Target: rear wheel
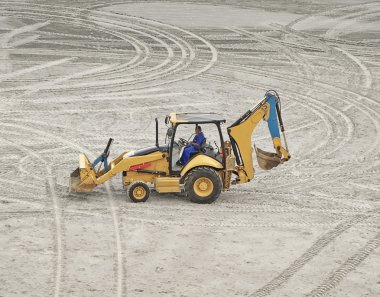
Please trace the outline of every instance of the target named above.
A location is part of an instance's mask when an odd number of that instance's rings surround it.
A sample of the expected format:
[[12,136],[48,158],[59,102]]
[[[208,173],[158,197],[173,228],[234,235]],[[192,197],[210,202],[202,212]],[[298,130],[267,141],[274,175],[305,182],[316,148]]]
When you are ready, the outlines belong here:
[[222,182],[218,174],[214,169],[207,167],[199,167],[190,171],[187,175],[184,182],[185,184],[185,189],[186,193],[189,197],[192,202],[204,204],[207,203],[211,203],[216,200],[219,196],[221,192],[222,188]]
[[150,189],[148,185],[146,183],[142,182],[135,182],[131,184],[128,189],[128,194],[130,198],[133,202],[145,202],[149,197],[150,193]]

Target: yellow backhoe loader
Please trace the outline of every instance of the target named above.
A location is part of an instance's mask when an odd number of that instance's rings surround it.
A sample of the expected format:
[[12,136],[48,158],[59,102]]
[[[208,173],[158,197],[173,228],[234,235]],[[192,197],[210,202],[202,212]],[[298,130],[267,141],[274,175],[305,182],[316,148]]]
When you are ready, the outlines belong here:
[[[226,120],[220,115],[213,113],[172,113],[165,118],[165,123],[168,127],[165,143],[168,139],[168,144],[160,146],[158,142],[158,122],[156,118],[156,145],[136,150],[126,151],[110,162],[108,162],[109,152],[113,139],[110,139],[105,150],[92,164],[84,153],[80,155],[79,166],[71,175],[70,182],[70,192],[90,192],[97,186],[105,182],[116,175],[122,172],[122,182],[131,200],[135,202],[143,202],[147,200],[152,189],[160,193],[178,193],[183,192],[195,203],[210,203],[216,200],[222,191],[227,191],[232,184],[242,184],[250,181],[254,178],[252,138],[253,132],[261,120],[267,121],[275,150],[272,154],[255,147],[256,154],[259,166],[265,170],[269,170],[289,160],[290,156],[285,136],[285,132],[281,114],[281,105],[279,95],[274,91],[268,91],[260,102],[227,128],[229,140],[224,141],[221,126]],[[206,135],[211,130],[203,127],[213,126],[219,139],[212,144],[205,139],[198,146],[180,136],[180,127],[188,126],[195,127],[202,125]],[[186,164],[179,163],[183,150],[194,145],[190,157]],[[281,145],[280,128],[282,133],[285,148]]]

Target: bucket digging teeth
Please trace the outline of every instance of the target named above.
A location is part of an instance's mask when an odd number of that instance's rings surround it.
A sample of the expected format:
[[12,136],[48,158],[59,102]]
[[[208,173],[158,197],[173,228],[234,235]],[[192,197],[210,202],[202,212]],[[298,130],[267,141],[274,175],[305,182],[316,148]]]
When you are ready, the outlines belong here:
[[273,168],[278,166],[278,165],[283,163],[283,160],[275,153],[270,153],[260,149],[255,146],[255,149],[258,163],[260,167],[261,168],[265,170],[270,170]]

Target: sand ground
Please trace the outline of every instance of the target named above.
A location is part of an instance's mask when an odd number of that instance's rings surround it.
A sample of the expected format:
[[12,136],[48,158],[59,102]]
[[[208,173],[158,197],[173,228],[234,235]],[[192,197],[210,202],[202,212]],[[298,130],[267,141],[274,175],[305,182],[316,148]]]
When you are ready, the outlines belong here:
[[[339,0],[325,1],[93,1],[89,0],[43,1],[14,0],[0,2],[0,296],[292,296],[380,296],[379,206],[380,188],[380,98],[380,2],[374,1]],[[160,142],[165,138],[164,116],[173,111],[211,111],[223,114],[227,119],[226,127],[257,102],[269,88],[277,90],[282,98],[283,115],[292,159],[286,164],[268,172],[256,168],[256,177],[250,184],[234,187],[211,205],[195,205],[182,196],[153,194],[145,204],[134,204],[128,199],[118,176],[86,195],[68,193],[68,176],[77,167],[79,152],[86,152],[92,159],[102,151],[109,137],[115,138],[110,157],[125,151],[154,144],[154,117],[160,118]],[[253,140],[256,145],[269,150],[272,145],[265,125],[259,127]]]

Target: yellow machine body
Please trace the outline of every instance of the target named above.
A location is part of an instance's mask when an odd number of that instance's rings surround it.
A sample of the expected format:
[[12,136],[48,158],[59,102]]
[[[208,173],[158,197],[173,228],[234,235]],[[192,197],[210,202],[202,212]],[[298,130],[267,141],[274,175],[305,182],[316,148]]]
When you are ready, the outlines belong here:
[[[276,153],[266,152],[256,147],[252,148],[252,136],[255,129],[262,120],[268,121],[275,111],[274,106],[268,98],[273,97],[273,94],[269,94],[270,97],[265,98],[257,105],[247,112],[227,129],[231,141],[224,141],[220,129],[220,123],[226,121],[213,115],[209,122],[217,124],[222,142],[219,160],[202,153],[197,153],[181,170],[176,172],[171,170],[171,154],[173,143],[164,150],[158,146],[158,126],[156,126],[156,146],[136,151],[125,151],[113,160],[101,170],[95,170],[96,161],[92,164],[85,154],[81,154],[79,158],[79,167],[71,174],[70,183],[70,192],[91,192],[94,188],[122,172],[122,182],[125,189],[136,185],[133,192],[142,194],[150,190],[144,185],[149,184],[159,193],[176,193],[186,190],[185,181],[188,175],[193,174],[192,187],[187,187],[188,191],[193,191],[199,197],[206,197],[214,192],[215,187],[227,192],[231,184],[239,184],[251,181],[254,177],[253,158],[253,152],[255,152],[260,167],[267,170],[282,164],[290,158],[285,137],[280,111],[277,109],[278,116],[285,143],[285,148],[283,147],[279,136],[274,137],[271,129],[272,140]],[[197,114],[193,121],[186,121],[190,114],[183,114],[173,113],[165,120],[166,124],[171,124],[174,129],[179,125],[186,123],[193,124],[195,120],[202,123],[209,123],[204,117],[212,114]],[[111,138],[103,155],[108,157],[108,150],[112,139]],[[206,176],[198,176],[200,171]],[[279,98],[276,102],[276,108],[278,108]],[[137,194],[134,201],[140,199]],[[278,126],[276,122],[275,126],[278,132]],[[221,184],[217,183],[220,178]],[[235,181],[231,178],[235,176]]]
[[177,193],[181,192],[180,179],[179,177],[156,177],[154,181],[154,186],[157,192],[162,193]]
[[187,172],[197,167],[205,166],[213,168],[217,170],[222,170],[223,168],[223,164],[222,164],[218,161],[208,156],[200,154],[191,159],[184,167],[181,171],[181,176],[185,176]]

